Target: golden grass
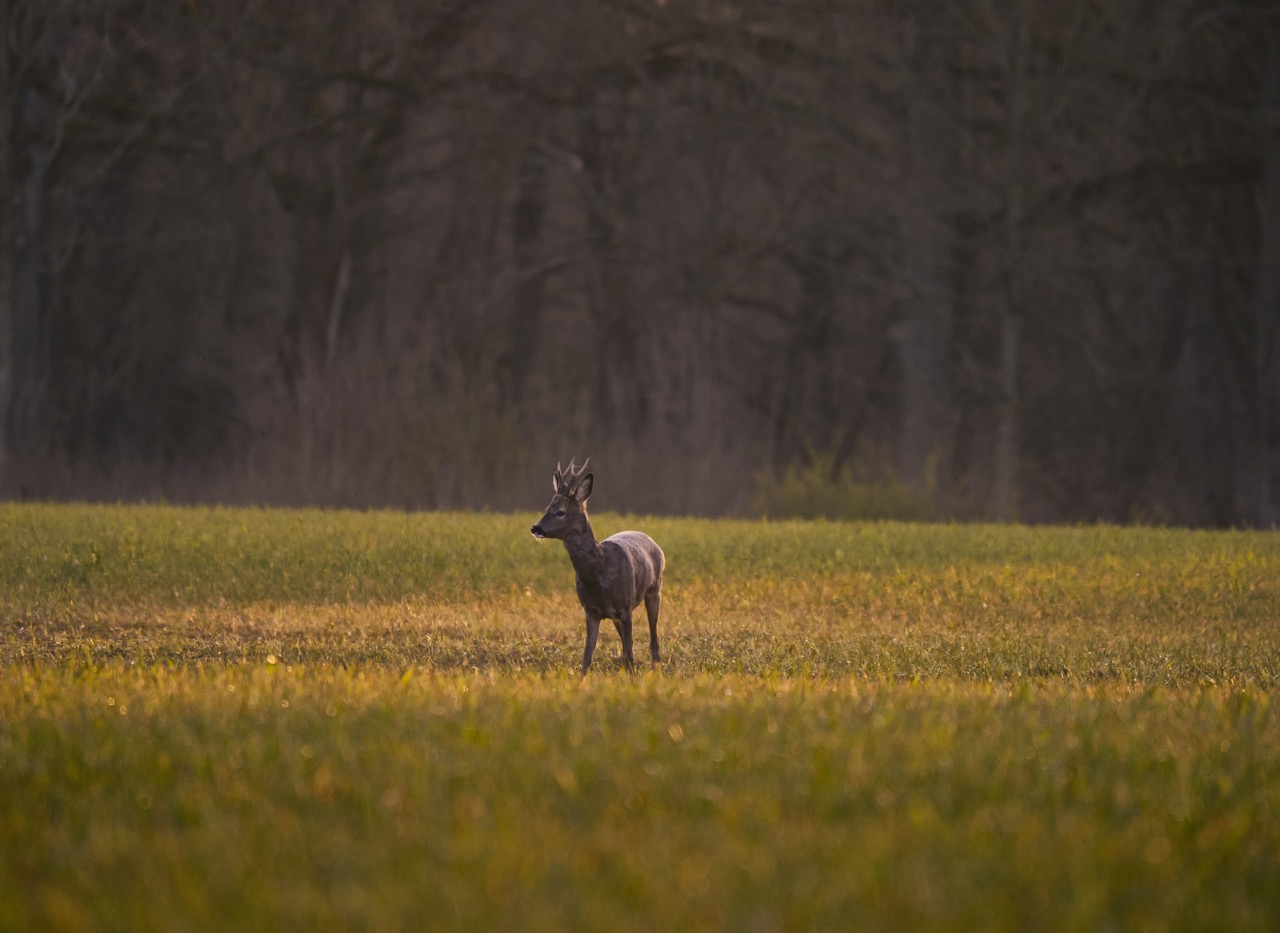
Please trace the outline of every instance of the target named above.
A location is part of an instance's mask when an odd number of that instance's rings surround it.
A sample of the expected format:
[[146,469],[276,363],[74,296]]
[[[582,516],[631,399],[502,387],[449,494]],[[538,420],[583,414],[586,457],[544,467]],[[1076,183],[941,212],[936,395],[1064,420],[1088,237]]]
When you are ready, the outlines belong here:
[[[0,505],[0,929],[133,930],[189,928],[896,929],[1276,928],[1280,921],[1280,723],[1272,696],[1280,663],[1280,547],[1274,535],[1145,529],[873,525],[645,520],[671,561],[663,615],[664,675],[626,676],[610,630],[589,679],[576,677],[582,626],[563,550],[527,539],[527,517]],[[638,522],[604,515],[601,534]]]

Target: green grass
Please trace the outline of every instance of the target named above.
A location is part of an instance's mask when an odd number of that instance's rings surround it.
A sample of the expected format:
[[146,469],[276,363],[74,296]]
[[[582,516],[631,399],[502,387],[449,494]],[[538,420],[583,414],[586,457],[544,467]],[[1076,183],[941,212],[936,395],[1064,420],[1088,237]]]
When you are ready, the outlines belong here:
[[596,518],[599,534],[639,524],[664,544],[670,566],[663,607],[664,676],[622,674],[612,631],[603,636],[591,677],[577,679],[582,625],[563,548],[529,539],[530,516],[0,505],[0,929],[873,929],[1276,929],[1280,924],[1280,712],[1272,702],[1280,661],[1280,538],[1247,532]]

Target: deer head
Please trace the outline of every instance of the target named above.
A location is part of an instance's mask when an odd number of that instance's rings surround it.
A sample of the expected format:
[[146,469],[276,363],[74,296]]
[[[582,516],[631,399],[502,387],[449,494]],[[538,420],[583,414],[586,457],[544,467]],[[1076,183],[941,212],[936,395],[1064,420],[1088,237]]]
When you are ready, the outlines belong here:
[[531,527],[530,532],[537,538],[564,538],[567,532],[583,525],[587,515],[586,504],[593,488],[593,474],[586,472],[589,459],[579,468],[572,461],[567,469],[562,470],[558,463],[553,478],[554,495],[542,519]]

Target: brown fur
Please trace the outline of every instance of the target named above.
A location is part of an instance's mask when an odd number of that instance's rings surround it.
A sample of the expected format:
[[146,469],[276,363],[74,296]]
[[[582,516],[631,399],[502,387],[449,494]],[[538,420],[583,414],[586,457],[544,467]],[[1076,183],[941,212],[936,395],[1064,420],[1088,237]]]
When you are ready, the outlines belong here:
[[593,475],[586,472],[587,462],[577,469],[572,462],[565,472],[558,467],[553,477],[554,495],[542,519],[531,527],[531,533],[540,538],[561,539],[575,569],[577,593],[586,617],[586,639],[582,667],[583,677],[590,668],[601,619],[612,619],[622,642],[624,661],[629,671],[634,671],[632,628],[632,613],[643,601],[649,621],[651,663],[655,670],[659,668],[660,660],[657,630],[665,556],[661,548],[647,535],[638,531],[623,531],[597,543],[587,512],[587,501],[593,488]]

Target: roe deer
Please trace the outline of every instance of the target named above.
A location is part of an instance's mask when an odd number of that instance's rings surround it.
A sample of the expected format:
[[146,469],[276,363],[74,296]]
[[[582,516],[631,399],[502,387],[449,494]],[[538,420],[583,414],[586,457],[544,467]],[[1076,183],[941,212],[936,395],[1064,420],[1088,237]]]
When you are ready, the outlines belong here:
[[553,538],[562,540],[576,572],[576,590],[586,618],[586,640],[582,668],[584,678],[591,664],[601,620],[611,618],[622,641],[623,658],[628,671],[634,671],[632,628],[632,612],[643,601],[649,621],[651,664],[656,671],[660,663],[657,631],[665,557],[661,548],[646,533],[624,530],[597,543],[587,513],[587,502],[593,488],[593,474],[585,472],[589,459],[578,469],[572,464],[563,472],[558,465],[553,477],[554,496],[544,515],[529,531],[537,538]]

